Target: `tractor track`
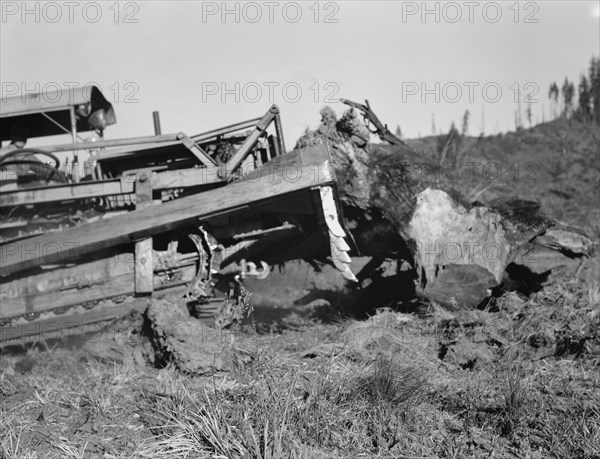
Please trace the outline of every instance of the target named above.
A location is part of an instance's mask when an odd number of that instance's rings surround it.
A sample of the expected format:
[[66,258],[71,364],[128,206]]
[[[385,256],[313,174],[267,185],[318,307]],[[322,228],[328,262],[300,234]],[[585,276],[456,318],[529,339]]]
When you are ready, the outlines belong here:
[[[125,317],[134,312],[143,313],[152,301],[167,298],[176,302],[187,288],[183,286],[175,287],[160,295],[137,297],[132,295],[125,297],[121,296],[102,300],[90,307],[89,302],[43,312],[33,319],[27,314],[7,319],[5,325],[0,326],[0,349],[28,344],[33,344],[53,340],[69,340],[76,336],[87,336],[100,333],[103,328],[115,321]],[[199,305],[198,310],[198,319],[204,322],[211,323],[219,312],[219,305],[224,301],[219,298],[209,299],[206,305]],[[59,314],[56,310],[63,310]]]

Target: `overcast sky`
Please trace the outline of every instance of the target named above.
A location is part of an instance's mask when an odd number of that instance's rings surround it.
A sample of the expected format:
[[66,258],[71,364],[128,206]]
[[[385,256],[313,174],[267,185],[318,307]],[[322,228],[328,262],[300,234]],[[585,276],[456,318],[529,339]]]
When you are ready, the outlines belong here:
[[393,128],[398,124],[407,137],[431,135],[433,116],[437,131],[446,131],[453,120],[460,124],[465,109],[471,112],[470,134],[479,135],[483,128],[486,134],[513,129],[518,96],[525,122],[526,96],[530,98],[535,122],[547,118],[550,108],[547,96],[549,83],[569,78],[578,80],[593,55],[600,55],[599,1],[485,2],[394,2],[390,1],[292,2],[229,2],[224,9],[222,2],[120,2],[73,2],[27,3],[6,1],[2,3],[0,70],[3,98],[21,89],[67,89],[71,83],[97,83],[115,107],[118,125],[107,130],[106,138],[152,134],[152,110],[160,110],[164,133],[183,131],[193,134],[264,114],[273,101],[280,106],[289,147],[306,127],[317,125],[321,106],[329,104],[339,113],[344,107],[337,99],[369,100],[376,113]]

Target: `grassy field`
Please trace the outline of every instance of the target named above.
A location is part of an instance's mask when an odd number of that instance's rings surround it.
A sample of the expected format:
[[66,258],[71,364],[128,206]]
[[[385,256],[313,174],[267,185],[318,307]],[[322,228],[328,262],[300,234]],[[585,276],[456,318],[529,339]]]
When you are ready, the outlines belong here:
[[[467,196],[487,203],[493,198],[517,195],[522,198],[541,202],[543,209],[555,218],[583,228],[595,238],[600,238],[600,186],[600,130],[597,125],[580,122],[574,119],[559,119],[538,125],[530,129],[484,137],[465,137],[456,157],[447,157],[447,177],[456,178],[457,187]],[[437,160],[439,156],[437,150],[438,136],[407,141],[410,145]]]
[[[505,293],[477,310],[445,310],[433,304],[420,304],[411,310],[393,308],[393,302],[360,320],[333,308],[333,314],[317,314],[313,308],[295,305],[279,309],[277,318],[257,308],[252,321],[230,333],[223,334],[219,343],[232,359],[229,371],[203,376],[185,375],[172,365],[156,366],[151,344],[144,334],[142,317],[133,316],[83,343],[79,340],[36,346],[20,353],[0,354],[0,458],[66,457],[71,458],[356,458],[361,457],[416,458],[600,458],[600,292],[597,282],[597,255],[582,282],[564,278],[529,297],[513,292]],[[597,239],[600,225],[597,201],[600,155],[597,129],[560,122],[518,133],[466,141],[463,160],[496,161],[508,170],[515,161],[537,163],[536,181],[515,180],[475,181],[462,184],[465,190],[482,200],[511,193],[539,200],[562,220],[581,225]],[[424,138],[414,144],[425,151],[436,143]],[[364,310],[372,307],[365,298]]]
[[256,334],[243,329],[224,340],[223,346],[233,349],[239,363],[232,371],[204,377],[187,376],[171,366],[158,369],[149,364],[149,343],[141,336],[137,320],[93,338],[97,341],[114,343],[115,352],[95,357],[87,347],[67,348],[63,346],[2,357],[0,425],[2,457],[133,457],[267,458],[418,457],[465,458],[469,457],[600,458],[600,323],[598,287],[559,283],[527,299],[511,292],[491,302],[485,310],[448,312],[432,306],[412,315],[383,309],[366,321],[347,319],[327,324],[305,318],[295,329],[273,334]]

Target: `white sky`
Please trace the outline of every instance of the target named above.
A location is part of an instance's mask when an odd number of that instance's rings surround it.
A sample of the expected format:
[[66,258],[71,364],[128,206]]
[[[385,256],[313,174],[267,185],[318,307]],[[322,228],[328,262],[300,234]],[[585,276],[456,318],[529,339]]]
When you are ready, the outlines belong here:
[[[543,110],[549,118],[548,86],[553,80],[561,84],[565,76],[578,82],[580,73],[586,72],[591,56],[600,54],[599,1],[477,2],[428,2],[425,7],[433,12],[422,18],[423,2],[380,1],[227,3],[228,8],[239,11],[221,18],[222,2],[121,2],[118,11],[114,2],[32,2],[24,4],[30,12],[24,15],[22,2],[3,1],[2,6],[0,69],[3,98],[22,85],[29,90],[62,87],[66,92],[71,81],[83,85],[96,82],[115,107],[118,124],[106,130],[106,138],[152,134],[152,110],[160,110],[164,134],[182,131],[192,134],[262,115],[274,101],[281,108],[288,148],[307,126],[315,126],[327,96],[363,101],[367,97],[376,113],[393,129],[398,123],[408,138],[432,133],[432,113],[438,130],[446,131],[453,120],[459,125],[466,108],[471,112],[470,134],[478,135],[482,129],[482,111],[485,111],[485,134],[514,129],[515,93],[519,85],[521,99],[539,87],[533,107],[534,121],[541,121]],[[422,101],[422,85],[433,91]],[[343,104],[329,103],[340,114]],[[221,94],[222,85],[232,90],[231,94]],[[127,14],[138,23],[125,23]],[[302,15],[296,23],[292,22],[299,11]],[[259,10],[263,16],[252,24]],[[521,105],[525,124],[525,104]],[[495,103],[498,87],[502,92]],[[459,11],[462,17],[453,23]]]

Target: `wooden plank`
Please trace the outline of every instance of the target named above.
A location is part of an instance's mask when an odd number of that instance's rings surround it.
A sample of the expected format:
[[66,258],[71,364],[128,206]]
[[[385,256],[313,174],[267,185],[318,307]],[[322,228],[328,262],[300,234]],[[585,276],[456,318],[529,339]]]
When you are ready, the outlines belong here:
[[324,161],[318,168],[301,168],[293,181],[271,171],[255,179],[236,182],[224,187],[203,192],[155,206],[151,206],[124,214],[75,227],[56,233],[47,234],[7,244],[0,246],[0,275],[6,275],[37,266],[78,257],[83,254],[131,242],[176,228],[238,207],[268,200],[269,198],[284,199],[282,195],[296,192],[331,183],[334,174],[329,163]]
[[[0,194],[0,207],[8,207],[30,204],[34,202],[38,204],[90,198],[134,193],[134,182],[124,178],[108,180],[42,187],[24,190],[3,190]],[[287,179],[294,180],[301,166],[310,166],[320,163],[328,159],[328,154],[325,149],[318,147],[313,147],[300,151],[295,151],[277,157],[267,163],[260,169],[246,174],[245,178],[249,181],[267,173],[282,176]],[[153,187],[157,190],[172,188],[182,188],[221,183],[226,183],[226,180],[220,178],[218,167],[212,166],[208,167],[184,169],[153,173]]]
[[[152,255],[153,243],[152,237],[148,237],[137,241],[135,245],[135,289],[136,293],[152,293],[153,289],[153,259]],[[136,182],[136,209],[142,209],[152,205],[153,193],[151,174],[143,173]]]
[[[314,174],[321,172],[321,164],[330,160],[329,152],[325,146],[321,145],[316,145],[301,150],[297,150],[278,156],[266,163],[261,168],[244,175],[245,180],[250,180],[268,174],[272,174],[278,177],[283,177],[287,180],[291,181],[295,180],[301,169],[306,169]],[[326,180],[332,181],[331,177]]]
[[134,183],[117,179],[94,182],[82,182],[65,185],[50,186],[23,190],[14,190],[0,193],[0,207],[9,207],[34,203],[38,204],[45,203],[106,196],[133,193],[134,191]]
[[157,173],[153,176],[153,185],[154,189],[159,190],[171,188],[183,188],[211,184],[226,183],[226,181],[218,177],[218,168],[216,167],[210,167],[194,168],[168,171]]

